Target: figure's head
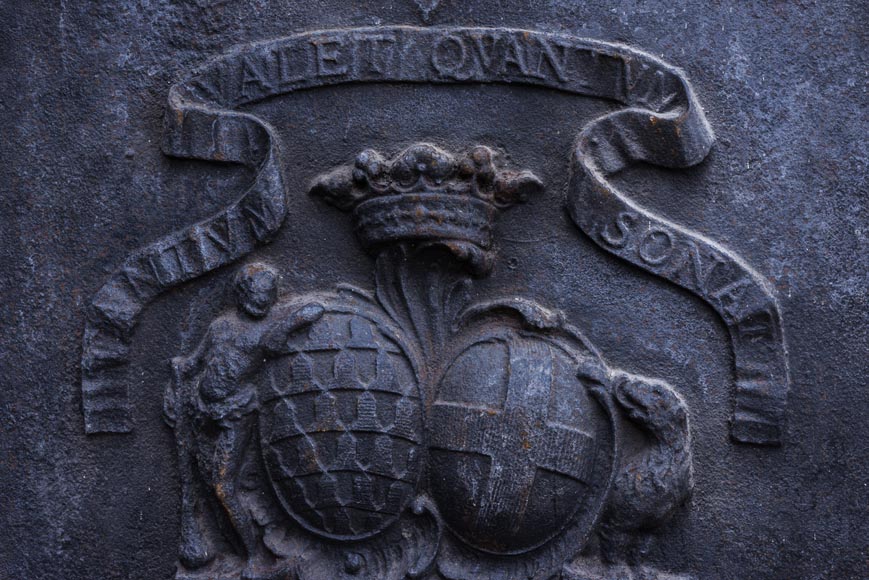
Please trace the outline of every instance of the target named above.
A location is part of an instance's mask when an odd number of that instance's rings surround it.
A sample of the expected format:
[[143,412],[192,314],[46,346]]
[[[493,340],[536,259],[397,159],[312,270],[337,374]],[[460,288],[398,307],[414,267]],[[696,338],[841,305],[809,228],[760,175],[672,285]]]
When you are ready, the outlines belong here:
[[248,315],[254,318],[261,318],[267,315],[270,309],[277,299],[277,273],[273,268],[261,263],[254,263],[242,267],[235,276],[235,292],[238,308]]

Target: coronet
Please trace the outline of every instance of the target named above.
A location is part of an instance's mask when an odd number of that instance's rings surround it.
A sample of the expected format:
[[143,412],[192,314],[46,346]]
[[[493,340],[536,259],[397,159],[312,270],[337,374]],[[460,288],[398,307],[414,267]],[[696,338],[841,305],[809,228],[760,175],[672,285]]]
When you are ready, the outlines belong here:
[[339,167],[317,178],[309,191],[342,210],[354,212],[358,238],[366,248],[377,249],[393,243],[408,242],[443,245],[459,257],[485,269],[491,261],[492,231],[498,210],[523,202],[544,189],[541,180],[529,171],[504,168],[499,155],[491,148],[479,145],[459,154],[454,154],[427,143],[417,143],[388,159],[371,148],[358,153],[354,164]]

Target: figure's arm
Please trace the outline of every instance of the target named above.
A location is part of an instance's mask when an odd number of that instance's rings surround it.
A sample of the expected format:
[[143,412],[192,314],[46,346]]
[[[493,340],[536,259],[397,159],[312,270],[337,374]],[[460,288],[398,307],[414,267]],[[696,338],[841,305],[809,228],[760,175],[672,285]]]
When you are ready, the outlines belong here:
[[205,335],[192,352],[187,355],[177,356],[172,359],[173,370],[178,373],[181,378],[189,377],[193,373],[200,368],[206,355],[210,350],[212,345],[214,332],[213,328],[214,322],[206,331]]
[[280,320],[267,330],[264,336],[261,344],[266,353],[274,354],[282,352],[286,347],[286,342],[291,334],[311,324],[321,318],[325,311],[324,307],[318,303],[310,303],[301,307],[287,317]]
[[205,355],[208,351],[213,340],[213,330],[210,326],[202,340],[197,345],[193,352],[188,355],[181,355],[171,358],[171,364],[172,376],[164,391],[164,418],[168,424],[174,428],[180,411],[178,410],[180,392],[183,391],[183,386],[200,368]]

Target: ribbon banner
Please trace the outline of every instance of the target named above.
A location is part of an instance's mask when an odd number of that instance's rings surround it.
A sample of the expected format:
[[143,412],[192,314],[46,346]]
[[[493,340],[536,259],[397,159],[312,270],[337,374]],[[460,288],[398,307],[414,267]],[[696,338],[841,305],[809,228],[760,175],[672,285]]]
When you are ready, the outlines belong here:
[[593,120],[581,130],[572,158],[568,205],[573,220],[598,245],[615,255],[693,292],[716,310],[729,330],[736,363],[735,407],[731,433],[736,441],[776,445],[782,441],[788,381],[787,359],[779,309],[770,285],[738,256],[714,242],[643,209],[609,184],[608,177],[638,161],[673,168],[690,167],[706,158],[714,137],[683,73],[650,55],[623,46],[556,34],[501,28],[453,28],[378,27],[312,32],[238,48],[207,65],[170,89],[163,148],[169,156],[243,164],[257,169],[255,181],[239,199],[214,216],[172,234],[132,254],[97,293],[87,313],[82,362],[85,426],[87,433],[132,431],[132,421],[126,372],[132,333],[142,309],[165,291],[239,259],[271,239],[286,218],[287,207],[275,132],[264,121],[237,109],[268,98],[300,90],[347,83],[494,83],[532,85],[620,103],[626,108]]

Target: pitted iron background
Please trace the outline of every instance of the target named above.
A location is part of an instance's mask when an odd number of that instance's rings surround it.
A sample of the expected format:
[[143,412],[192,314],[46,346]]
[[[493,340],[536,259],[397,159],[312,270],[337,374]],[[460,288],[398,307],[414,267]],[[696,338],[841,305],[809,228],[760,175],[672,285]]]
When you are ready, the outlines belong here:
[[[82,340],[91,300],[131,252],[217,213],[242,194],[256,174],[238,166],[168,158],[161,152],[167,94],[191,72],[234,47],[315,30],[393,26],[511,28],[620,44],[652,54],[684,72],[717,140],[703,163],[672,171],[639,164],[615,176],[612,184],[655,215],[701,234],[739,256],[767,283],[780,308],[789,364],[790,389],[783,431],[746,431],[743,438],[782,439],[781,448],[735,444],[731,438],[735,376],[750,380],[765,370],[734,363],[731,338],[715,311],[687,291],[647,272],[667,246],[664,234],[649,237],[645,266],[621,262],[576,228],[566,211],[570,157],[582,126],[620,108],[613,102],[511,84],[405,85],[390,83],[330,87],[244,105],[241,111],[267,120],[278,136],[289,220],[279,229],[264,223],[270,241],[250,256],[278,269],[283,293],[297,295],[346,284],[373,289],[372,261],[354,237],[352,218],[306,195],[311,180],[371,147],[392,156],[413,143],[430,142],[456,153],[481,144],[505,154],[510,166],[531,171],[545,184],[544,193],[499,215],[494,237],[498,255],[492,274],[473,287],[476,302],[521,295],[565,314],[616,368],[667,381],[690,409],[694,489],[688,504],[657,532],[641,562],[652,569],[704,579],[866,578],[869,553],[865,483],[869,478],[866,375],[869,298],[866,191],[866,8],[859,3],[712,4],[680,6],[659,2],[552,2],[533,7],[520,2],[179,2],[8,2],[0,7],[0,49],[4,132],[0,206],[0,306],[3,428],[0,443],[0,527],[10,531],[0,545],[0,575],[12,578],[170,578],[175,572],[180,534],[180,470],[174,437],[162,420],[164,387],[172,380],[170,358],[195,349],[212,320],[229,310],[235,266],[219,268],[156,299],[138,320],[124,373],[132,435],[85,435],[82,428]],[[627,215],[607,230],[610,241],[639,231]],[[309,565],[310,578],[335,578],[332,570]],[[426,524],[417,531],[422,546],[437,532]],[[359,564],[349,557],[340,574]],[[752,398],[741,408],[756,412]]]

